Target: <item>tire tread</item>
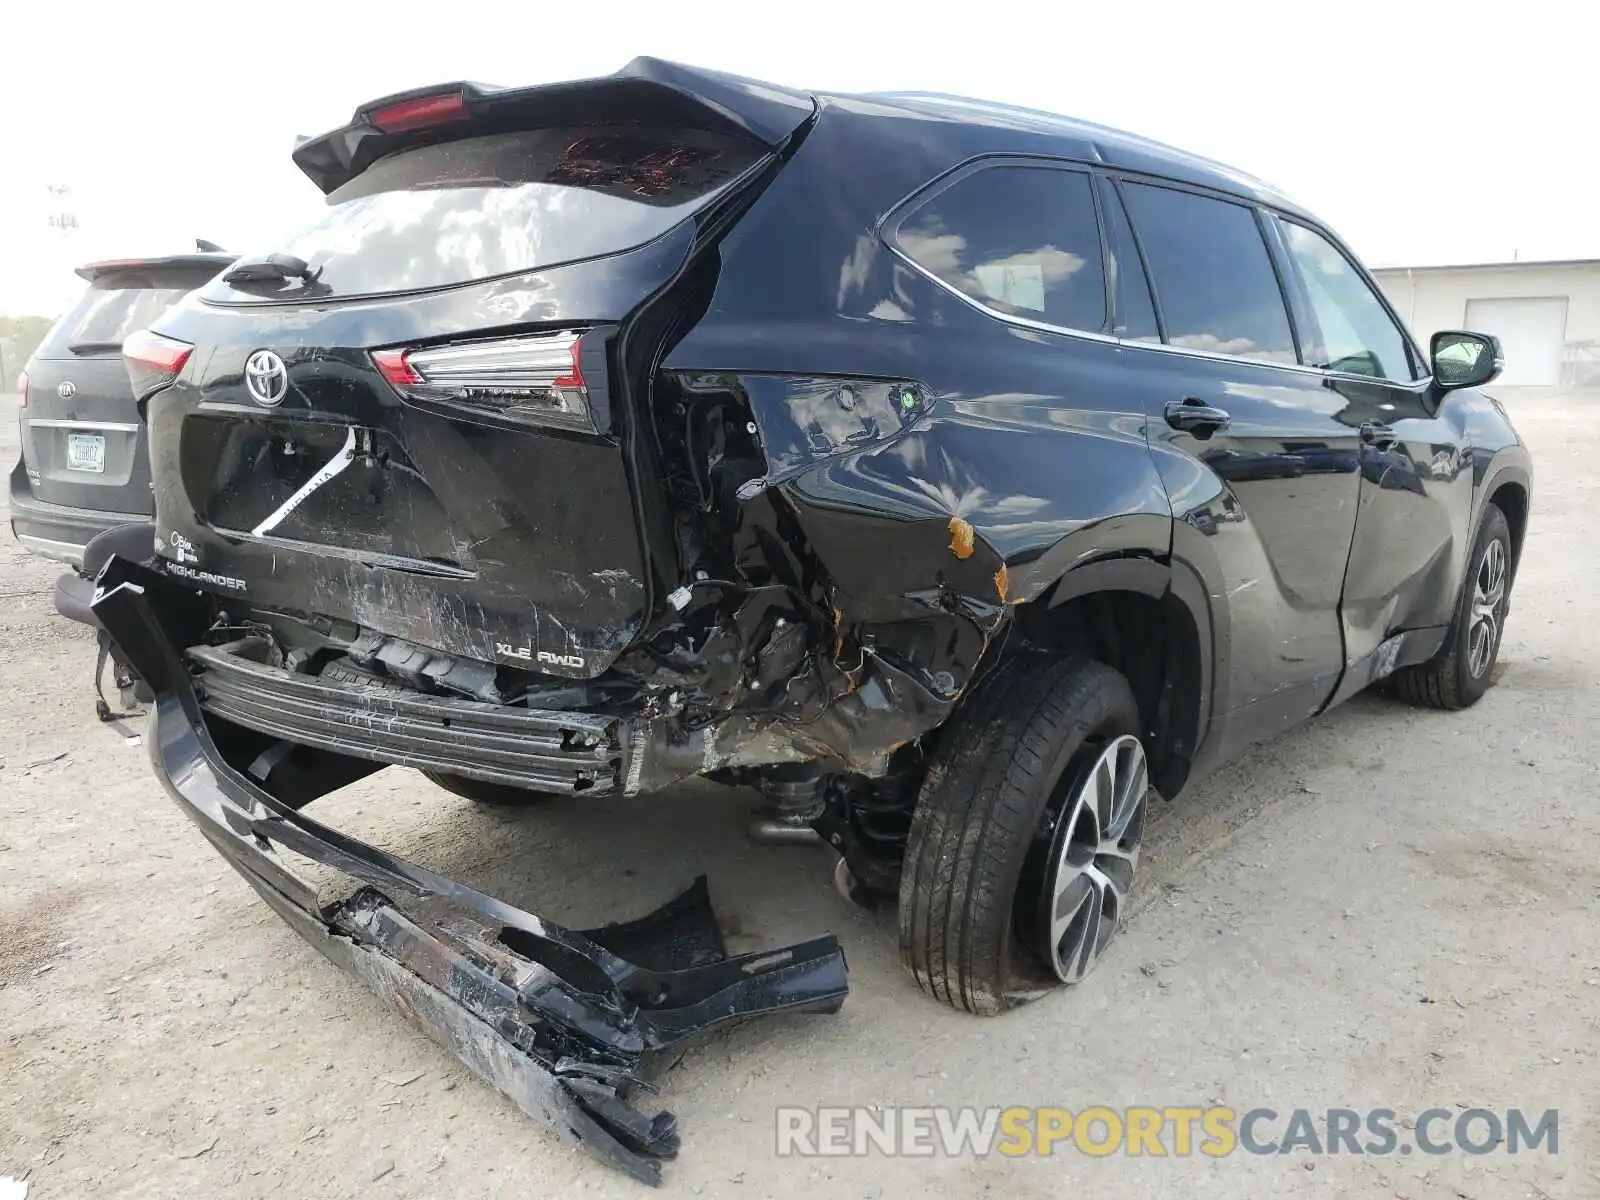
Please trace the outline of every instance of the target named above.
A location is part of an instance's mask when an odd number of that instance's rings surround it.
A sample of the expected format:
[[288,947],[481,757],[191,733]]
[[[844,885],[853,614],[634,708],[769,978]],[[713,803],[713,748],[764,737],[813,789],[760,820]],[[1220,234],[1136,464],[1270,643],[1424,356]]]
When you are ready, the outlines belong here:
[[1012,895],[1051,780],[1044,779],[1068,735],[1082,739],[1117,706],[1137,713],[1126,681],[1109,666],[1081,658],[1054,658],[1028,651],[999,669],[974,692],[932,760],[914,816],[901,892],[901,953],[919,986],[936,998],[964,1011],[988,1016],[1008,1006]]
[[1462,656],[1468,643],[1473,575],[1488,539],[1499,537],[1509,542],[1509,526],[1499,507],[1490,502],[1485,506],[1472,547],[1467,576],[1462,583],[1455,614],[1447,638],[1447,648],[1431,660],[1401,668],[1388,678],[1388,686],[1393,695],[1412,705],[1446,711],[1457,711],[1475,704],[1489,686],[1474,688],[1466,684],[1467,668]]

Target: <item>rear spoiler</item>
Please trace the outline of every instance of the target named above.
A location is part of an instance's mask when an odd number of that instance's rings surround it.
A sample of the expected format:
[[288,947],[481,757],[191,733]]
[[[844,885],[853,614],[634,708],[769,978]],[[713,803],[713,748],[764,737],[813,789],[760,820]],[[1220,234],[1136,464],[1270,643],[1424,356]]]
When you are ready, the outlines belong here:
[[815,112],[815,100],[807,93],[641,56],[611,76],[523,88],[504,88],[468,82],[435,85],[388,96],[362,106],[346,126],[299,142],[293,152],[294,163],[326,194],[353,179],[379,158],[400,150],[470,133],[594,123],[598,118],[656,123],[743,136],[772,149],[780,148]]
[[130,271],[157,271],[165,269],[185,269],[204,270],[212,274],[219,272],[236,260],[237,256],[226,253],[190,253],[170,256],[105,260],[86,264],[77,268],[75,274],[91,283],[106,276]]

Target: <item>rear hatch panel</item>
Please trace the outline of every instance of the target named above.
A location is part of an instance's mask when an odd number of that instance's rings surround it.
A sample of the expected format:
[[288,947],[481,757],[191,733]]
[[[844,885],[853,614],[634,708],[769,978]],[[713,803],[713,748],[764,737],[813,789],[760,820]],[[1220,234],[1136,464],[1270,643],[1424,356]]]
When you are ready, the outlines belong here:
[[[737,79],[641,60],[611,78],[513,91],[457,84],[379,101],[359,111],[349,126],[299,146],[295,160],[330,196],[326,216],[267,256],[246,259],[155,326],[159,334],[194,346],[177,380],[148,399],[159,550],[175,574],[254,606],[338,620],[446,654],[575,678],[594,678],[613,664],[661,602],[654,568],[674,555],[653,515],[660,496],[651,458],[650,415],[637,409],[650,354],[628,344],[628,319],[680,278],[710,224],[764,171],[777,147],[814,112],[809,97],[760,90]],[[577,332],[572,374],[536,388],[547,408],[527,400],[528,363],[488,384],[457,361],[490,343],[519,339],[555,341]],[[258,368],[287,383],[278,395],[262,396]]]
[[[163,332],[198,346],[179,382],[150,398],[148,413],[158,491],[158,548],[176,574],[256,606],[347,620],[383,634],[466,658],[586,679],[604,671],[640,629],[647,610],[647,567],[635,517],[630,469],[616,429],[591,434],[516,425],[415,403],[392,389],[374,366],[370,350],[451,332],[487,335],[484,314],[504,311],[508,294],[537,290],[552,297],[540,314],[585,332],[585,347],[613,340],[616,320],[674,275],[690,248],[687,230],[623,256],[449,291],[330,307],[189,305],[162,325]],[[272,407],[256,402],[245,385],[245,362],[261,348],[279,355],[287,373],[285,395]],[[349,448],[354,435],[360,443],[346,464],[265,532],[255,531]]]

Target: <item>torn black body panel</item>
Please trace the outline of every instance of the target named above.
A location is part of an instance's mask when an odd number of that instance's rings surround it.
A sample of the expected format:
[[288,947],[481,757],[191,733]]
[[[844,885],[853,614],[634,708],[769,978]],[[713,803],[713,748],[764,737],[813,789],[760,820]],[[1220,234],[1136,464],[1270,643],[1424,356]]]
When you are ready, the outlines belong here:
[[[1045,398],[964,391],[984,382],[927,348],[938,378],[957,386],[941,393],[919,379],[877,379],[867,371],[890,365],[872,346],[861,346],[862,374],[818,377],[703,371],[668,372],[657,380],[656,397],[669,413],[667,462],[709,463],[703,478],[688,470],[673,494],[698,521],[684,542],[688,595],[723,604],[727,645],[745,672],[729,686],[689,672],[683,678],[713,710],[765,715],[847,771],[871,777],[883,775],[890,753],[941,725],[1012,620],[1017,605],[1050,600],[1063,577],[1089,563],[1138,553],[1165,579],[1171,522],[1138,422],[1090,411],[1074,412],[1077,428],[1062,428],[1063,409]],[[806,630],[805,652],[779,672],[763,669],[784,647],[769,618],[780,602],[770,595],[757,604],[757,591],[781,597],[786,628]],[[661,627],[681,631],[696,610],[686,609]],[[719,659],[697,651],[684,657],[706,671]],[[1038,362],[1047,367],[1051,348],[1039,346]],[[746,586],[729,594],[727,579]]]
[[[889,213],[923,186],[982,154],[1100,157],[1092,140],[1074,146],[1025,122],[966,127],[862,100],[825,97],[804,146],[743,217],[699,320],[668,351],[656,383],[659,412],[717,404],[754,428],[763,475],[736,477],[722,491],[720,524],[740,566],[779,558],[771,546],[812,565],[823,585],[815,598],[833,614],[831,653],[850,664],[865,650],[901,669],[929,698],[959,699],[1015,621],[1018,605],[1051,604],[1070,572],[1104,560],[1136,555],[1169,576],[1173,510],[1150,457],[1144,399],[1128,393],[1120,344],[1049,329],[1003,326],[908,263],[880,234]],[[748,456],[728,454],[718,468],[739,467]],[[893,129],[893,154],[880,152]],[[889,735],[875,749],[894,750]]]
[[[204,598],[152,571],[113,557],[103,572],[93,614],[156,694],[150,741],[153,763],[166,788],[204,835],[287,921],[330,959],[356,976],[480,1076],[563,1135],[619,1169],[649,1183],[659,1183],[660,1163],[677,1155],[678,1134],[671,1114],[645,1115],[630,1100],[690,1039],[727,1022],[780,1011],[837,1012],[846,990],[844,957],[832,937],[760,954],[726,957],[702,879],[680,898],[640,921],[584,932],[571,931],[341,834],[298,812],[317,790],[284,796],[244,774],[220,747],[180,651],[210,607]],[[350,897],[328,906],[274,849],[275,845],[335,868],[361,885]]]

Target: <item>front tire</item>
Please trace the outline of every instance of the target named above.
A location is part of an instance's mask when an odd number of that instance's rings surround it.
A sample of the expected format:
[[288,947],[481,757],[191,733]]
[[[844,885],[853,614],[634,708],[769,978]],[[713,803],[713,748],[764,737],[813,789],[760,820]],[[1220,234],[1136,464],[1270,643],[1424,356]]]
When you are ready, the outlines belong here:
[[899,919],[901,956],[924,991],[958,1009],[990,1016],[1061,983],[1078,983],[1095,965],[1124,920],[1143,831],[1149,783],[1137,706],[1129,684],[1118,672],[1099,662],[1028,656],[1002,663],[956,716],[930,762],[911,826],[901,879]]
[[1446,639],[1446,650],[1433,660],[1398,670],[1390,679],[1393,693],[1411,704],[1445,710],[1459,710],[1473,705],[1489,690],[1508,612],[1511,577],[1511,540],[1508,522],[1499,507],[1491,503],[1485,506],[1457,609]]

